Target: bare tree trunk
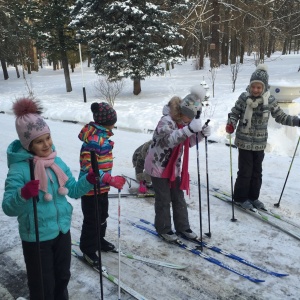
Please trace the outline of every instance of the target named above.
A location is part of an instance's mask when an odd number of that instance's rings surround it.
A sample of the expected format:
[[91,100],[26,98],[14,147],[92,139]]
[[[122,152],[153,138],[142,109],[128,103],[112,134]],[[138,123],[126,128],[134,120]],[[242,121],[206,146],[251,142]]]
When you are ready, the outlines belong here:
[[38,71],[38,63],[37,54],[37,50],[35,46],[33,46],[33,42],[31,39],[30,44],[30,48],[29,52],[31,65],[31,70],[34,71]]
[[271,32],[269,35],[267,50],[267,56],[269,59],[272,53],[272,47],[273,41],[272,41],[274,37],[271,35]]
[[215,67],[219,67],[220,63],[219,55],[220,53],[219,40],[219,24],[220,20],[219,11],[219,4],[218,0],[213,0],[213,14],[211,24],[211,43],[210,47],[211,59],[210,64],[211,68]]
[[15,71],[16,69],[17,78],[20,78],[20,75],[18,67],[16,63],[14,63]]
[[31,74],[31,66],[30,62],[27,62],[27,73],[30,74]]
[[4,60],[2,58],[1,60],[1,64],[3,72],[4,80],[7,80],[9,77],[6,64]]
[[71,83],[69,70],[68,63],[68,59],[66,51],[61,51],[61,56],[62,66],[64,70],[64,74],[66,86],[66,90],[67,92],[71,92],[72,91],[72,87]]
[[230,62],[231,64],[235,64],[236,63],[237,49],[237,43],[235,30],[233,28],[231,35],[230,53]]
[[201,38],[199,46],[199,69],[204,69],[204,42],[202,36],[202,32],[201,34]]
[[222,44],[221,57],[221,64],[228,65],[229,44],[229,12],[230,12],[229,8],[225,8],[225,13],[224,17],[225,21],[223,24],[223,28],[225,28],[222,30],[223,34]]
[[245,50],[244,43],[241,43],[240,48],[240,64],[243,64],[244,60],[244,54]]
[[141,83],[139,78],[135,78],[133,81],[133,87],[134,85],[133,94],[136,95],[140,94],[141,90]]

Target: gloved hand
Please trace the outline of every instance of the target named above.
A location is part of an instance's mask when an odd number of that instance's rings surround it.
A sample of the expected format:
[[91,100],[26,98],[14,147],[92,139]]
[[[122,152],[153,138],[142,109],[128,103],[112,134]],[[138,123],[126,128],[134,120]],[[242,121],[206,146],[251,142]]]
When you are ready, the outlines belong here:
[[205,125],[202,127],[202,131],[201,131],[203,136],[206,137],[210,136],[211,134],[211,127],[209,125]]
[[95,177],[97,177],[93,170],[94,169],[90,169],[88,175],[86,177],[87,181],[92,184],[93,184],[93,185],[97,183],[97,178]]
[[112,176],[108,173],[105,173],[103,177],[102,176],[102,181],[105,183],[109,184],[109,185],[118,189],[122,189],[126,181],[124,177],[120,176]]
[[39,188],[39,180],[32,180],[30,181],[24,185],[24,186],[21,190],[21,196],[25,199],[27,200],[33,197],[34,197],[38,196]]
[[201,119],[198,119],[194,118],[190,123],[188,126],[188,127],[192,133],[195,133],[201,131],[202,127],[202,123]]
[[145,194],[147,192],[147,188],[144,181],[140,181],[140,185],[138,190],[139,192],[140,193]]
[[232,123],[230,123],[226,125],[226,132],[230,134],[232,134],[234,131],[234,127]]

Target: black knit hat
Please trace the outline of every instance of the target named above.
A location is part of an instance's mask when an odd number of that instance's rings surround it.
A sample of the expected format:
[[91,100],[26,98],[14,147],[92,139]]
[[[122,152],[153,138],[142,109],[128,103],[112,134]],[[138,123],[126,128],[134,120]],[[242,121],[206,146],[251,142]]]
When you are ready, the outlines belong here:
[[107,103],[103,102],[99,103],[95,102],[96,103],[92,103],[91,108],[92,113],[93,111],[93,118],[96,123],[100,125],[105,125],[109,126],[114,125],[117,121],[117,115],[115,110]]

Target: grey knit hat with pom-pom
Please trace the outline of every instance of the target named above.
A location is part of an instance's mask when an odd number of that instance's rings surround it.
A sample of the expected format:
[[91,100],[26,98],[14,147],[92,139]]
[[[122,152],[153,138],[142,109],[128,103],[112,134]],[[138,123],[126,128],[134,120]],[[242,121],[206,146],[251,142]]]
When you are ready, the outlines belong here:
[[263,90],[266,91],[268,90],[269,86],[268,84],[269,76],[267,72],[268,70],[267,66],[263,64],[259,64],[256,69],[251,76],[250,81],[250,85],[253,83],[257,82],[263,84],[264,86]]
[[198,110],[201,114],[202,106],[201,102],[205,99],[206,90],[203,87],[199,85],[200,86],[193,86],[191,89],[191,93],[184,97],[181,104],[180,103],[181,113],[184,115],[191,119],[192,119],[197,116],[197,114]]

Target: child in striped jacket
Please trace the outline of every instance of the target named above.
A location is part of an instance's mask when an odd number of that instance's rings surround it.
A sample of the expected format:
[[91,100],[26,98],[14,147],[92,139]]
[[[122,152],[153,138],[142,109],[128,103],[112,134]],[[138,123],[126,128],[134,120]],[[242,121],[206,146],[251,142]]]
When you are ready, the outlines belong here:
[[[99,224],[101,224],[99,229],[100,233],[101,251],[111,251],[116,247],[105,239],[104,240],[107,226],[108,210],[109,206],[108,201],[108,192],[111,186],[121,190],[126,180],[121,176],[111,176],[113,164],[113,157],[112,150],[115,143],[109,139],[113,134],[112,130],[117,120],[117,115],[115,110],[108,104],[103,102],[99,103],[94,102],[91,106],[94,122],[85,125],[80,132],[78,137],[83,142],[80,153],[80,177],[87,173],[91,166],[91,157],[90,152],[95,151],[98,164],[100,179],[100,195],[97,195],[98,207]],[[80,248],[86,261],[95,267],[98,263],[98,257],[96,253],[97,249],[97,223],[95,211],[96,207],[94,199],[94,188],[81,198],[82,211],[84,216],[80,241]]]

